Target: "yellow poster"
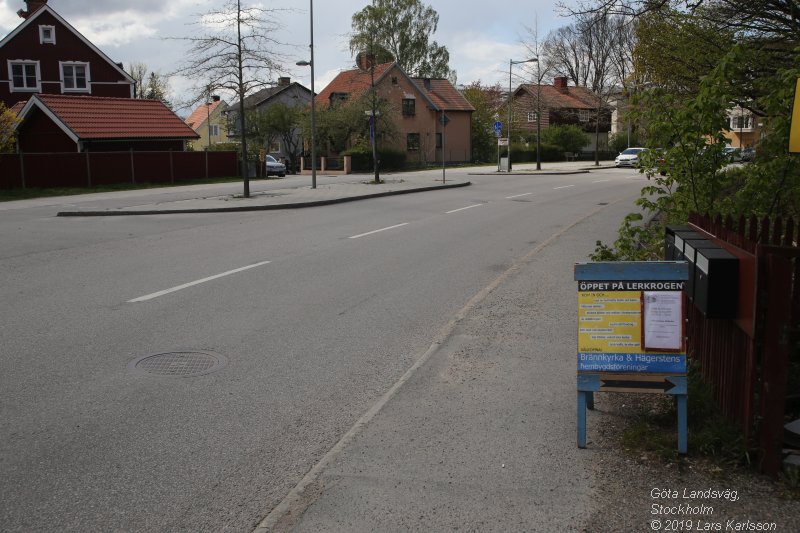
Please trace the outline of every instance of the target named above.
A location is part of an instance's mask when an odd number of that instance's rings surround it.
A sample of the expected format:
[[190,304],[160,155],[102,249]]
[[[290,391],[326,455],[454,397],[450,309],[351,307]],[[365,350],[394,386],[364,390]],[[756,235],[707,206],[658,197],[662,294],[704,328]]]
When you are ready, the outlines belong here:
[[582,353],[642,353],[641,338],[642,324],[641,301],[641,291],[610,291],[606,292],[578,292],[578,351]]
[[797,79],[792,116],[790,131],[789,150],[790,153],[800,153],[800,79]]

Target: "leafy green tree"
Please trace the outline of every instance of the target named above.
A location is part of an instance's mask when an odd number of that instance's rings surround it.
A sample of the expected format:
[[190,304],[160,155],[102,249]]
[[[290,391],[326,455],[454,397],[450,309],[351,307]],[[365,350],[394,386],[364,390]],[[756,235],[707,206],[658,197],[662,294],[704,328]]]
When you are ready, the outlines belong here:
[[[372,94],[368,91],[358,97],[329,106],[318,107],[316,111],[316,122],[317,142],[328,152],[339,153],[355,145],[369,145],[369,116],[365,115],[365,111],[370,110],[372,105]],[[378,98],[375,102],[376,110],[378,138],[378,145],[381,139],[393,139],[397,136],[396,119],[399,110],[393,107],[386,100]],[[310,138],[310,116],[306,114],[303,124],[303,130],[305,138]]]
[[352,33],[349,43],[351,53],[356,54],[367,51],[379,61],[385,61],[390,57],[399,64],[404,71],[413,77],[438,78],[454,77],[455,73],[449,69],[449,52],[445,47],[430,39],[437,29],[438,21],[438,13],[418,0],[373,0],[372,4],[367,6],[352,16]]
[[542,143],[552,145],[559,146],[564,152],[578,152],[587,145],[589,139],[587,135],[580,126],[574,125],[553,125],[541,131]]
[[15,134],[15,127],[19,120],[13,111],[7,108],[4,103],[0,102],[0,153],[6,152],[10,152],[14,149],[16,141]]
[[299,131],[304,115],[303,109],[299,106],[288,106],[280,102],[269,106],[262,110],[249,110],[247,119],[248,131],[248,139],[256,150],[264,149],[269,150],[269,146],[276,140],[280,140],[289,158],[289,168],[295,168],[301,151]]
[[472,160],[478,162],[486,162],[496,160],[497,140],[494,134],[494,124],[501,115],[506,103],[503,97],[503,92],[499,85],[487,87],[482,87],[479,80],[468,85],[462,92],[464,96],[475,109],[472,116],[471,131]]

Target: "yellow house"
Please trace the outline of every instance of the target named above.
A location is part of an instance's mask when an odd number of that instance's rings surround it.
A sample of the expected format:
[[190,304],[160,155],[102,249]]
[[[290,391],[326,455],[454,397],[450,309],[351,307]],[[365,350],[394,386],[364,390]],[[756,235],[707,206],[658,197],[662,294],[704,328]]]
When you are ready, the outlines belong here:
[[206,102],[195,109],[185,122],[190,127],[201,137],[192,143],[194,150],[203,150],[215,144],[228,142],[227,133],[227,120],[223,113],[228,107],[226,103],[221,100],[219,96],[214,96],[210,102]]
[[756,146],[761,137],[762,119],[743,107],[736,107],[728,110],[728,119],[729,127],[722,132],[731,147],[736,148],[750,148]]

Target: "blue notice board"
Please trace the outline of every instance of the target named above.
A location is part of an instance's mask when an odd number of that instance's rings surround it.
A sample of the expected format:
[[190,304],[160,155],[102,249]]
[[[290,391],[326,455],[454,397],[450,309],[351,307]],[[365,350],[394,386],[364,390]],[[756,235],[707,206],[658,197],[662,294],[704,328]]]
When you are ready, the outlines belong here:
[[679,452],[686,453],[687,445],[686,418],[686,355],[683,287],[688,278],[688,264],[683,261],[664,262],[616,262],[580,263],[575,265],[575,279],[578,283],[578,351],[577,355],[578,389],[578,445],[585,448],[585,410],[593,408],[593,392],[622,392],[665,393],[678,398]]

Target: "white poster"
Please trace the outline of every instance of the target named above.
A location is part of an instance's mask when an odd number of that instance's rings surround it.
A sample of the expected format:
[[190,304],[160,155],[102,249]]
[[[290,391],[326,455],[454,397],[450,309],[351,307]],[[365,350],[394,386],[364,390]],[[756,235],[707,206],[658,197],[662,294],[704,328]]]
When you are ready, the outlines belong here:
[[682,336],[683,332],[682,321],[682,291],[644,291],[644,348],[659,350],[679,350],[683,349]]

